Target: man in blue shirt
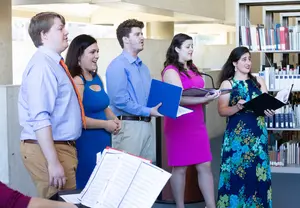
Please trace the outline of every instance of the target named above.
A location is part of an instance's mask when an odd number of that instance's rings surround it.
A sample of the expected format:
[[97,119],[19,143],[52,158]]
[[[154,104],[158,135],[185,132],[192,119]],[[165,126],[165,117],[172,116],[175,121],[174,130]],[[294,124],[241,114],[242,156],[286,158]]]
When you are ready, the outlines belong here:
[[106,75],[107,91],[111,101],[110,105],[112,110],[122,122],[122,128],[120,132],[112,137],[112,144],[114,148],[119,149],[144,158],[153,159],[153,151],[151,151],[151,143],[154,138],[153,129],[151,122],[151,116],[161,116],[158,111],[160,104],[152,108],[146,107],[149,93],[151,81],[150,71],[138,56],[138,53],[144,49],[144,39],[142,31],[144,23],[134,19],[129,19],[120,24],[117,29],[117,38],[123,50],[121,54],[112,61],[107,68]]
[[67,71],[63,66],[63,62],[61,54],[68,46],[68,33],[65,28],[65,21],[64,17],[56,13],[50,12],[44,12],[38,14],[32,18],[29,27],[29,34],[34,44],[38,48],[29,62],[23,74],[22,82],[19,93],[18,105],[19,113],[19,121],[23,129],[21,133],[21,153],[24,164],[31,176],[36,186],[39,197],[49,198],[55,194],[58,190],[65,189],[76,189],[75,175],[77,164],[77,158],[75,146],[75,141],[81,134],[83,117],[81,113],[80,99],[78,98],[72,81],[69,77]]

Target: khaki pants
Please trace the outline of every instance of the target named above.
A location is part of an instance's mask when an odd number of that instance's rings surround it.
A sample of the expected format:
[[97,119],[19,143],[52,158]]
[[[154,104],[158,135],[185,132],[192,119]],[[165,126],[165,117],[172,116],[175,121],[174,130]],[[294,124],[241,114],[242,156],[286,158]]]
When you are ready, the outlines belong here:
[[[49,186],[49,178],[48,167],[47,162],[43,154],[39,145],[35,144],[21,142],[20,148],[23,162],[31,177],[37,189],[38,196],[44,198],[49,198],[56,194],[58,191],[55,187]],[[66,183],[62,190],[71,190],[76,189],[76,170],[78,161],[77,160],[77,155],[76,148],[70,145],[64,144],[55,144],[55,148],[57,152],[59,161],[60,161],[64,169],[66,178]]]
[[152,144],[153,144],[154,135],[152,124],[151,122],[137,121],[132,121],[122,120],[122,127],[119,133],[120,134],[114,135],[112,137],[112,147],[121,150],[125,151],[134,155],[143,157],[144,158],[152,160],[155,159],[154,154],[154,148]]

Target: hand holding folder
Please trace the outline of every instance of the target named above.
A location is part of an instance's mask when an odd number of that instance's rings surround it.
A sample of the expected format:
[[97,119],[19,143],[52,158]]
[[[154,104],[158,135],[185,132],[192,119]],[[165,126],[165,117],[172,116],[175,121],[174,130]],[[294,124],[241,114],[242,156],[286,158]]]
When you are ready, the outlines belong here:
[[212,95],[219,92],[222,94],[230,93],[233,90],[231,89],[222,89],[206,88],[188,88],[190,89],[183,90],[182,96],[199,97],[205,97],[207,94]]
[[249,101],[243,104],[244,108],[245,109],[254,111],[255,114],[259,116],[263,116],[265,115],[264,111],[269,109],[270,110],[276,110],[286,105],[290,94],[292,90],[293,85],[290,85],[292,86],[288,89],[284,89],[278,92],[276,97],[273,96],[268,94],[269,93],[264,93]]
[[192,110],[179,106],[181,98],[182,90],[182,88],[174,85],[157,80],[153,79],[151,83],[150,93],[149,94],[147,106],[148,107],[152,108],[156,106],[160,103],[162,103],[162,105],[158,108],[158,112],[163,115],[168,117],[175,118],[188,113],[193,112]]

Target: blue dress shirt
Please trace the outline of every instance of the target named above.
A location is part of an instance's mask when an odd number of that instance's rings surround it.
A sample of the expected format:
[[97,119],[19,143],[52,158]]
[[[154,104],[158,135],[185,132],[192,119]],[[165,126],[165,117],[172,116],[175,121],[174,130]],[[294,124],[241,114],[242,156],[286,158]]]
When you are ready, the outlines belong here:
[[30,139],[36,139],[35,131],[48,126],[52,126],[53,139],[57,141],[75,140],[81,135],[82,127],[81,115],[80,108],[75,91],[67,75],[62,67],[59,63],[62,58],[60,55],[45,47],[40,46],[29,62],[23,74],[22,83],[20,87],[18,104],[19,116],[19,121],[23,129],[21,133],[21,140]]
[[139,57],[133,57],[127,52],[123,51],[122,53],[111,62],[107,69],[106,74],[107,92],[109,96],[110,100],[110,106],[115,115],[119,116],[122,115],[150,116],[150,112],[151,108],[146,107],[151,83],[151,79],[150,72],[147,66],[143,63]]

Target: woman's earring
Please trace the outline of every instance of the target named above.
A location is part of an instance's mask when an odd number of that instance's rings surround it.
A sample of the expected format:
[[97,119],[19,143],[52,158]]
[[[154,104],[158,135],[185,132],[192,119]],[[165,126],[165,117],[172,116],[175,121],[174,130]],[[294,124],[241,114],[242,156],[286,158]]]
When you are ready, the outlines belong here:
[[78,62],[79,67],[80,66],[80,62]]
[[237,71],[237,70],[236,66],[234,70]]

